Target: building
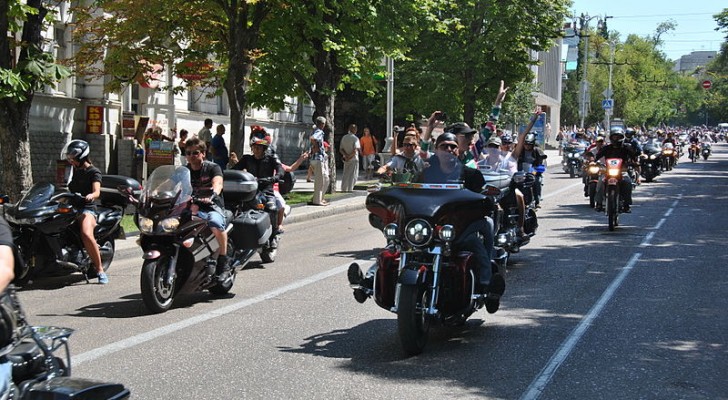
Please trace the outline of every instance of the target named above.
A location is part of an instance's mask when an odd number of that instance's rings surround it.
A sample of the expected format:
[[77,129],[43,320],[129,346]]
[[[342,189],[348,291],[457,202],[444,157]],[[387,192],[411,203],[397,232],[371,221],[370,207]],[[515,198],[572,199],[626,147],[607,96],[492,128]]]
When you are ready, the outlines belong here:
[[687,75],[692,75],[696,73],[698,69],[700,69],[710,63],[717,55],[717,51],[694,51],[689,54],[681,56],[675,63],[673,70]]

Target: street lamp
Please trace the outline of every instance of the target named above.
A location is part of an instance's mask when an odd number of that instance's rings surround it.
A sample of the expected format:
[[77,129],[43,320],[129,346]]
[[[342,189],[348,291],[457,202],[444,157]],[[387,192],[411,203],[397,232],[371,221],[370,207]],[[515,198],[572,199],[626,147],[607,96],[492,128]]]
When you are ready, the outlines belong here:
[[597,26],[602,33],[606,30],[606,18],[612,18],[610,17],[600,18],[600,16],[590,16],[587,14],[581,14],[580,21],[581,19],[581,27],[579,36],[584,38],[584,46],[582,80],[580,87],[580,128],[584,129],[584,124],[587,112],[588,104],[588,79],[587,81],[588,72],[589,35],[588,29],[588,25],[591,20],[595,18],[599,18]]

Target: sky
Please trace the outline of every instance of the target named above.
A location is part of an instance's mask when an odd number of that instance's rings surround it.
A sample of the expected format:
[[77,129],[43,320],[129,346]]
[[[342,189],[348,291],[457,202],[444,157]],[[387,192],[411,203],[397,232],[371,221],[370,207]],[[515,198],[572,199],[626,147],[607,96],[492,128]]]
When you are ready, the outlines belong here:
[[[573,0],[571,9],[575,15],[587,14],[591,16],[612,16],[607,21],[608,31],[619,31],[622,42],[630,34],[645,36],[654,34],[656,28],[660,23],[672,20],[677,24],[676,29],[667,33],[662,36],[663,42],[661,49],[670,59],[675,60],[694,51],[719,51],[721,43],[725,41],[725,33],[713,30],[718,27],[712,15],[720,13],[724,8],[728,8],[728,1],[721,0],[609,0]],[[590,23],[590,27],[596,27],[597,18],[593,18]]]

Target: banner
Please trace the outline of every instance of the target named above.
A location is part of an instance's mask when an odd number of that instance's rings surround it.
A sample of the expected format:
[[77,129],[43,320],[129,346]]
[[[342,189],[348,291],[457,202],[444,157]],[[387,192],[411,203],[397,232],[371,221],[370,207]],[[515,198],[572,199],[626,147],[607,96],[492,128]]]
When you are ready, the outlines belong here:
[[86,134],[100,134],[103,132],[104,110],[104,106],[87,106],[86,113]]

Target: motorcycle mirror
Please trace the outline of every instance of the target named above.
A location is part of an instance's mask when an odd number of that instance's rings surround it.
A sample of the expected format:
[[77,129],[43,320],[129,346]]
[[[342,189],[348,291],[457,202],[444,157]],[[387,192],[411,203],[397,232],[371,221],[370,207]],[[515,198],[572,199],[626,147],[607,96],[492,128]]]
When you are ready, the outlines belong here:
[[9,196],[7,195],[0,195],[0,204],[7,204],[9,201]]

